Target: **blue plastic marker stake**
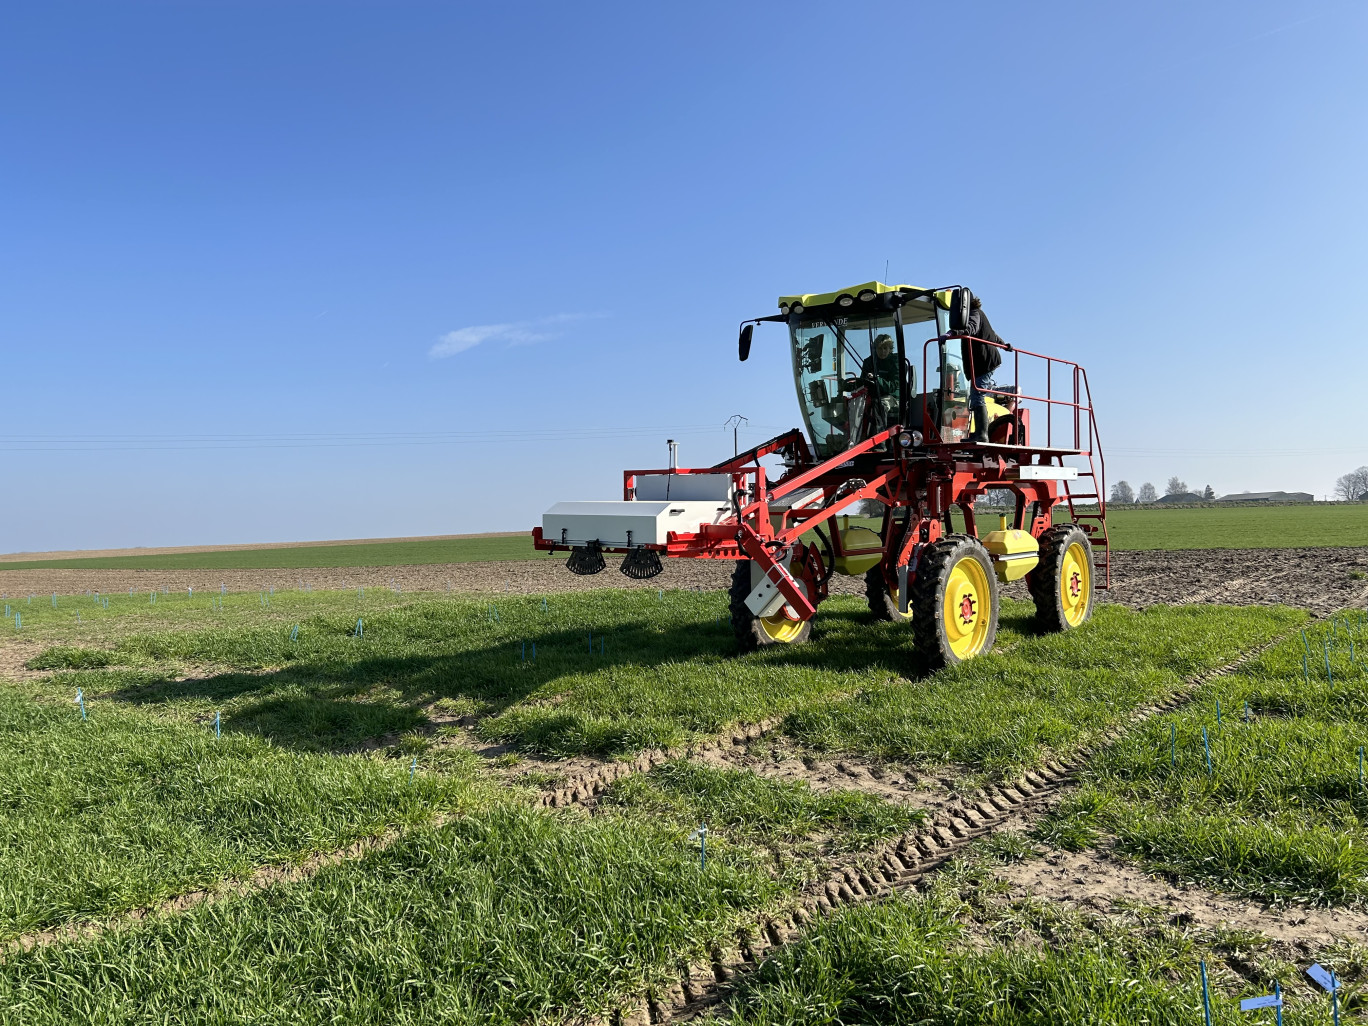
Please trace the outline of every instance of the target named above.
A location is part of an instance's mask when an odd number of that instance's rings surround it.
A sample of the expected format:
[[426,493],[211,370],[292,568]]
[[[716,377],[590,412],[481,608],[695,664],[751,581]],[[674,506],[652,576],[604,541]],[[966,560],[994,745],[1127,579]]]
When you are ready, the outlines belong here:
[[297,623],[293,628],[291,633],[290,640],[293,642],[297,641],[299,630],[299,626]]
[[1305,970],[1307,975],[1331,996],[1333,1023],[1337,1026],[1339,1021],[1337,996],[1338,982],[1333,970],[1328,969],[1317,963]]
[[536,645],[535,640],[532,644],[532,660],[535,664],[536,658]]
[[526,663],[526,643],[525,640],[522,644],[522,662]]
[[1241,1011],[1251,1011],[1266,1008],[1274,1008],[1278,1023],[1281,1024],[1281,1014],[1282,1000],[1279,987],[1275,981],[1275,993],[1242,1000],[1239,1007]]
[[1171,723],[1171,768],[1176,766],[1176,724]]
[[55,592],[51,595],[51,603],[53,608],[57,608],[57,596]]
[[700,842],[700,870],[706,869],[706,837],[708,830],[705,822],[690,835],[690,840],[697,838]]
[[410,770],[410,782],[412,782],[414,778],[416,771],[416,762],[417,760],[415,755],[412,760]]
[[658,601],[663,602],[663,589],[658,590]]
[[15,618],[15,629],[17,630],[21,629],[21,615],[18,611],[14,614]]
[[1328,682],[1329,681],[1333,685],[1333,679],[1330,661],[1329,650],[1328,646],[1323,649]]
[[1303,654],[1303,664],[1304,682],[1309,683],[1309,668],[1307,655]]
[[84,702],[83,691],[78,688],[77,691],[76,701],[80,708],[81,717],[84,722],[88,719],[86,707]]
[[1206,762],[1209,776],[1213,775],[1212,761],[1207,730],[1204,726],[1202,730]]
[[1200,963],[1203,1009],[1205,1026],[1212,1026],[1212,1017],[1207,970],[1204,959]]
[[548,611],[548,606],[547,599],[544,597],[541,604],[541,610],[544,612]]
[[358,639],[363,637],[363,622],[361,618],[358,618],[355,635]]
[[1219,725],[1221,724],[1221,706],[1218,698],[1216,701],[1216,724]]
[[216,710],[215,719],[215,734],[216,738],[221,738],[221,713]]

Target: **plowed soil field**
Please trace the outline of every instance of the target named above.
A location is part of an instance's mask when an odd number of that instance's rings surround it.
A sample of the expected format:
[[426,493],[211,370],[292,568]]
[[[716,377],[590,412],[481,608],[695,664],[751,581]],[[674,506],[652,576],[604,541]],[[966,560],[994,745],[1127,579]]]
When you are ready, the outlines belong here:
[[[650,581],[634,581],[618,573],[612,561],[604,573],[582,578],[567,571],[562,555],[528,560],[419,565],[295,569],[191,570],[63,569],[0,570],[0,588],[6,595],[145,592],[166,588],[173,592],[252,591],[267,588],[329,590],[386,586],[404,591],[532,594],[612,588],[719,589],[728,586],[732,562],[667,560],[664,573]],[[1318,611],[1368,600],[1368,547],[1310,549],[1131,551],[1112,554],[1112,588],[1103,599],[1139,608],[1160,603],[1286,604]],[[834,576],[830,585],[834,594],[862,594],[863,579]],[[1024,586],[1015,583],[1006,592],[1014,597],[1028,598]]]

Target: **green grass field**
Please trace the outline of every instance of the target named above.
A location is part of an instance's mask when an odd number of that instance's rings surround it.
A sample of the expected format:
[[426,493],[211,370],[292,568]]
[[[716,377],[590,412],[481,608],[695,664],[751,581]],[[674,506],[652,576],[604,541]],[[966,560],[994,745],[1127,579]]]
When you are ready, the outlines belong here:
[[[1117,551],[1166,549],[1336,547],[1368,545],[1368,504],[1348,505],[1318,504],[1291,506],[1169,509],[1112,507],[1107,518],[1113,546]],[[308,546],[269,549],[159,555],[75,558],[0,563],[0,583],[6,570],[35,569],[292,569],[413,565],[550,558],[534,550],[528,536]]]
[[[1330,1004],[1301,974],[1308,961],[1304,953],[1275,952],[1246,932],[1177,926],[1140,908],[1107,917],[1032,898],[1008,898],[990,872],[997,857],[982,849],[939,875],[930,891],[851,908],[813,924],[801,941],[787,946],[744,983],[708,1021],[737,1026],[787,1026],[794,1023],[853,1024],[916,1023],[937,1026],[1052,1026],[1060,1023],[1195,1026],[1204,1022],[1199,962],[1208,962],[1213,1023],[1228,1026],[1261,1021],[1238,1008],[1240,1000],[1270,992],[1274,979],[1282,982],[1288,1023],[1331,1024]],[[1362,947],[1345,946],[1331,959],[1343,981],[1361,981],[1368,967]],[[1343,1021],[1361,1021],[1365,1005],[1363,990],[1351,984],[1340,1002]]]
[[[1003,896],[990,875],[994,858],[1030,857],[1031,845],[1115,843],[1121,856],[1198,887],[1340,905],[1363,903],[1364,805],[1353,760],[1367,709],[1358,621],[1307,629],[1314,650],[1329,629],[1331,674],[1301,670],[1301,612],[1279,607],[1102,607],[1086,627],[1060,636],[1037,632],[1028,606],[1007,601],[995,653],[930,675],[917,662],[906,625],[876,623],[854,598],[824,603],[810,645],[735,656],[722,593],[627,591],[482,600],[372,592],[173,596],[22,602],[23,628],[5,628],[0,644],[21,643],[33,675],[0,686],[0,1022],[559,1023],[611,1011],[624,996],[664,981],[761,912],[785,906],[835,858],[855,857],[923,820],[920,801],[761,775],[756,764],[708,765],[685,754],[616,780],[595,804],[546,811],[533,805],[537,784],[556,778],[560,758],[627,758],[645,747],[726,737],[738,722],[776,721],[765,742],[803,760],[859,759],[972,787],[1079,751],[1182,682],[1290,629],[1293,636],[1175,713],[1146,721],[1092,759],[1083,783],[1032,842],[1005,836],[947,870],[930,891],[850,909],[811,928],[726,999],[715,1018],[732,1022],[1192,1022],[1196,959],[1207,958],[1216,976],[1218,1022],[1236,1022],[1233,1003],[1286,969],[1277,952],[1251,959],[1248,938],[1171,926],[1163,909],[1097,914]],[[398,839],[308,877],[20,952],[3,943],[31,931],[87,923],[385,833]],[[1314,953],[1356,984],[1366,975],[1361,955],[1331,947]],[[471,736],[511,748],[487,762],[460,739]],[[1213,736],[1214,777],[1194,746],[1203,724]],[[1169,723],[1179,732],[1177,766],[1167,760]],[[692,832],[709,824],[706,868]],[[457,715],[478,716],[473,732],[448,722]],[[1321,1021],[1307,996],[1300,1021]],[[1255,722],[1235,723],[1248,699]],[[1213,734],[1214,700],[1227,712]],[[82,688],[88,720],[72,701]]]
[[1204,507],[1179,509],[1109,507],[1107,521],[1113,547],[1118,550],[1239,549],[1368,546],[1368,502],[1352,505],[1324,504],[1281,506]]
[[0,581],[5,570],[49,568],[102,569],[214,569],[327,568],[415,565],[547,558],[533,549],[530,531],[524,536],[448,539],[305,546],[209,552],[74,558],[0,563]]
[[1241,672],[1208,684],[1196,700],[1177,713],[1150,721],[1096,761],[1086,783],[1041,834],[1073,849],[1096,841],[1100,833],[1115,838],[1119,850],[1170,876],[1266,899],[1289,899],[1321,904],[1368,904],[1368,779],[1359,755],[1368,740],[1368,629],[1361,611],[1319,624],[1268,652]]
[[280,747],[249,733],[230,732],[216,739],[212,722],[192,724],[147,717],[117,703],[101,702],[97,714],[84,721],[74,703],[34,703],[4,688],[0,693],[0,941],[69,921],[100,918],[250,872],[268,862],[291,862],[381,833],[391,826],[425,822],[438,812],[456,812],[474,803],[477,792],[469,763],[458,772],[410,779],[398,763],[323,758]]

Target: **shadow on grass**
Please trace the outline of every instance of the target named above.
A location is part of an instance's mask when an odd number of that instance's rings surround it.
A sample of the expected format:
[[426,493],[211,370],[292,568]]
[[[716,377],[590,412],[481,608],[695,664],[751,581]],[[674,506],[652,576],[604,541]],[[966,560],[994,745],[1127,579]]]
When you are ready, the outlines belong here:
[[[319,636],[312,651],[252,649],[252,658],[284,662],[264,671],[233,670],[179,680],[162,676],[108,670],[103,688],[91,680],[89,689],[131,705],[221,708],[223,729],[253,733],[291,747],[330,752],[348,751],[376,736],[418,728],[429,720],[425,709],[436,702],[456,712],[495,715],[521,703],[554,706],[577,681],[675,665],[720,666],[737,660],[765,666],[878,676],[920,677],[928,671],[913,649],[910,625],[874,622],[866,610],[825,608],[821,612],[809,644],[774,647],[739,657],[731,627],[725,620],[697,620],[663,626],[644,618],[624,621],[605,633],[543,628],[458,651],[421,651],[442,645],[441,638],[405,639],[406,651],[375,651],[392,642],[377,634],[377,639]],[[1003,616],[1003,628],[1033,634],[1032,618],[1011,613]],[[108,679],[121,677],[135,679],[122,687]]]

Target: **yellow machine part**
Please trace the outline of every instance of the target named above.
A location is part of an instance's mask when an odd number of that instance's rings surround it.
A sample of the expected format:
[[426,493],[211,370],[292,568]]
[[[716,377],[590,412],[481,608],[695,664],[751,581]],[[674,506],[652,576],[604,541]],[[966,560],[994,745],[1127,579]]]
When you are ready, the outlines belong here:
[[[987,420],[990,425],[995,422],[998,418],[1009,415],[1011,411],[991,396],[985,396],[985,407],[987,414]],[[971,414],[971,421],[970,430],[976,430],[977,425],[973,423],[973,418]]]
[[1004,516],[1001,529],[989,533],[980,540],[990,553],[998,580],[1004,583],[1021,579],[1038,565],[1039,559],[1039,544],[1033,536],[1024,530],[1006,529]]
[[840,555],[835,558],[834,565],[836,572],[849,576],[862,576],[882,560],[882,542],[878,533],[866,527],[846,525],[840,528],[839,534],[842,552],[852,549],[880,548],[879,552],[855,555]]

